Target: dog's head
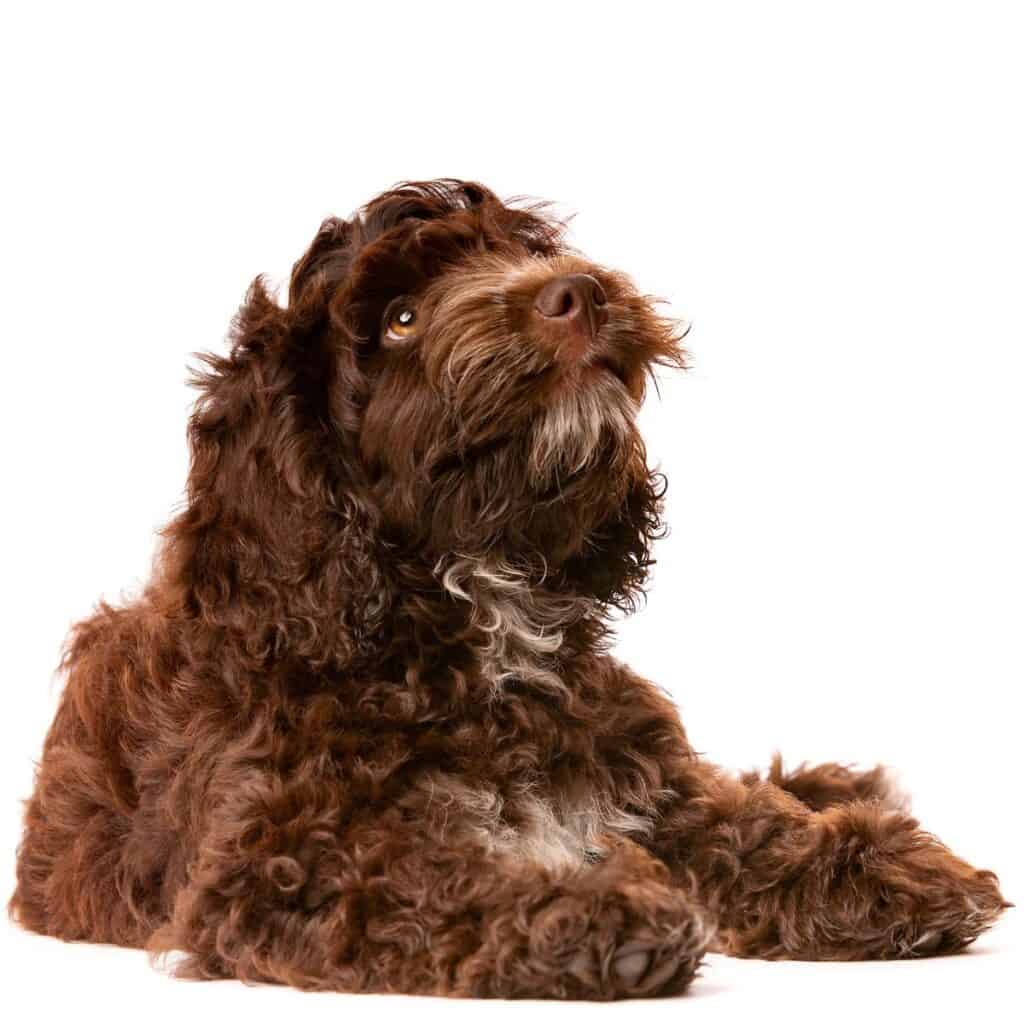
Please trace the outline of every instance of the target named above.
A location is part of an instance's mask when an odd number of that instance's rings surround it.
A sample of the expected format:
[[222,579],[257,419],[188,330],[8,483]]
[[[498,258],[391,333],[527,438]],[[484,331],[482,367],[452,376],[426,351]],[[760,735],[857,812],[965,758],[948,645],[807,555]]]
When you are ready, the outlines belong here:
[[[543,574],[555,584],[609,603],[627,603],[648,567],[648,542],[657,528],[661,486],[649,469],[634,419],[653,365],[683,361],[678,332],[623,275],[592,263],[563,243],[562,226],[539,208],[504,204],[482,186],[453,180],[403,185],[376,198],[350,220],[328,219],[293,271],[286,310],[271,301],[258,282],[240,316],[231,359],[216,360],[193,424],[192,500],[263,479],[262,493],[249,495],[252,514],[270,516],[271,502],[290,495],[280,528],[303,531],[313,504],[340,510],[339,528],[350,528],[354,518],[375,534],[374,543],[393,561],[435,566],[452,557],[471,557]],[[264,440],[227,437],[228,424],[244,422]],[[236,483],[224,478],[225,455],[231,453]],[[316,543],[328,544],[320,521]]]

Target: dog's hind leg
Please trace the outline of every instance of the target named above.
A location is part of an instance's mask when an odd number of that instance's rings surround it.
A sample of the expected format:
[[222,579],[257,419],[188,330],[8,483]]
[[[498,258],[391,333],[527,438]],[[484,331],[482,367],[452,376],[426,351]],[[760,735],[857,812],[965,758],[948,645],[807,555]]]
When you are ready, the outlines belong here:
[[8,906],[13,917],[26,929],[67,940],[80,940],[143,947],[151,929],[122,892],[122,853],[130,827],[128,818],[100,800],[80,773],[90,771],[87,758],[64,751],[51,759],[47,777],[41,781],[27,808],[24,835],[18,851],[16,888]]
[[876,800],[894,809],[909,810],[910,800],[899,788],[890,770],[881,764],[869,770],[859,770],[837,763],[810,765],[803,763],[791,770],[785,770],[780,755],[776,754],[766,775],[753,771],[744,774],[741,779],[748,786],[765,780],[795,796],[813,810],[823,810],[828,807],[860,800]]
[[239,780],[236,795],[212,824],[168,926],[156,934],[150,948],[157,953],[183,952],[184,959],[169,958],[177,975],[198,978],[232,977],[319,989],[485,997],[603,999],[674,994],[686,989],[712,936],[703,912],[670,883],[666,867],[636,845],[623,840],[602,861],[551,868],[468,840],[453,821],[450,833],[440,837],[420,820],[405,820],[397,807],[383,807],[356,825],[338,824],[345,797],[327,783],[254,776]]
[[139,805],[136,781],[125,761],[126,748],[145,746],[130,731],[130,715],[124,710],[140,677],[134,657],[143,616],[130,608],[113,610],[104,606],[75,629],[65,660],[68,678],[36,772],[35,789],[25,809],[25,830],[17,854],[17,886],[8,906],[13,917],[27,929],[65,939],[143,946],[156,925],[167,918],[162,905],[162,885],[168,842],[159,829],[138,830],[147,820]]

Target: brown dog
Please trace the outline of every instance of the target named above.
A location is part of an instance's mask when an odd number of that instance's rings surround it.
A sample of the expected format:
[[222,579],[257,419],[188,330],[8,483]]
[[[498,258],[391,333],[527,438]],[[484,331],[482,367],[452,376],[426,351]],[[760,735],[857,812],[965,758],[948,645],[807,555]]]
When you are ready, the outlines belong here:
[[835,765],[737,780],[694,756],[670,700],[606,654],[608,611],[631,608],[647,575],[663,485],[649,470],[634,419],[652,365],[683,362],[678,333],[627,280],[571,252],[542,210],[507,207],[480,185],[443,181],[403,186],[376,198],[353,221],[328,220],[294,270],[285,309],[256,281],[238,318],[228,358],[210,357],[190,430],[192,457],[186,510],[167,528],[159,566],[141,599],[125,607],[104,606],[74,630],[64,661],[68,679],[28,806],[12,910],[24,926],[53,936],[185,952],[177,970],[192,976],[258,979],[337,990],[598,999],[683,992],[711,946],[743,956],[836,959],[918,956],[964,948],[1005,906],[993,874],[974,870],[917,826],[890,795],[881,772],[858,775]]

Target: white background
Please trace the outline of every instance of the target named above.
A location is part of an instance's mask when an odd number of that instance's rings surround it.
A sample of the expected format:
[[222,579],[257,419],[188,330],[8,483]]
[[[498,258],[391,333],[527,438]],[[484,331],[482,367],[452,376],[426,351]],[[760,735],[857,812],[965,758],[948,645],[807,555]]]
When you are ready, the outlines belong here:
[[[895,763],[926,825],[975,863],[1000,871],[1008,898],[1022,897],[1019,758],[1024,556],[1021,460],[1024,353],[1024,179],[1020,8],[1012,3],[631,3],[625,4],[205,5],[26,5],[4,18],[2,163],[3,597],[6,708],[0,718],[0,882],[10,892],[21,806],[57,691],[51,677],[68,623],[145,577],[158,526],[172,514],[185,477],[186,364],[192,351],[219,347],[230,315],[256,272],[282,280],[326,213],[345,213],[398,179],[449,175],[480,179],[502,194],[548,197],[576,215],[573,240],[597,259],[623,268],[692,323],[693,372],[666,378],[643,412],[651,457],[669,474],[671,538],[663,543],[648,607],[622,629],[621,655],[674,692],[696,747],[733,768],[765,764],[776,748],[790,758]],[[487,1007],[488,1015],[658,1015],[666,1019],[863,1019],[866,1014],[1008,1018],[1019,1000],[1020,931],[1012,912],[969,956],[921,963],[857,965],[760,964],[712,958],[688,999],[638,1007]],[[337,1018],[371,1012],[474,1020],[482,1009],[466,1003],[301,995],[287,990],[174,982],[148,967],[144,955],[34,938],[1,924],[3,1001],[45,1016],[114,1020]]]

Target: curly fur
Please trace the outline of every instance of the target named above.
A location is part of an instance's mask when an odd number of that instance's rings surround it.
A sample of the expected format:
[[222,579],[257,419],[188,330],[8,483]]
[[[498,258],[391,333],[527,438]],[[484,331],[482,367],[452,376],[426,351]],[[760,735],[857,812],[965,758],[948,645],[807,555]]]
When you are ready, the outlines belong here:
[[[694,755],[670,700],[605,653],[609,612],[634,608],[650,567],[665,483],[649,469],[634,419],[652,366],[684,362],[679,333],[623,275],[598,267],[564,244],[561,227],[542,208],[503,203],[480,185],[441,181],[398,186],[348,220],[328,219],[293,270],[285,307],[257,279],[236,319],[227,356],[206,356],[189,431],[191,458],[185,510],[165,529],[160,557],[144,594],[122,608],[103,604],[73,631],[62,664],[68,677],[28,805],[11,911],[25,927],[53,936],[178,952],[174,970],[198,978],[233,977],[333,990],[598,999],[683,992],[709,947],[747,956],[835,959],[917,956],[963,948],[996,919],[1004,904],[992,873],[975,871],[916,825],[881,774],[832,765],[734,778]],[[533,299],[546,283],[571,272],[593,276],[607,297],[607,320],[582,353],[534,314]],[[381,329],[387,308],[401,294],[416,304],[416,335],[398,344]]]

